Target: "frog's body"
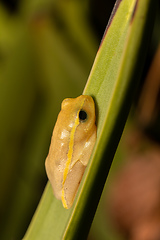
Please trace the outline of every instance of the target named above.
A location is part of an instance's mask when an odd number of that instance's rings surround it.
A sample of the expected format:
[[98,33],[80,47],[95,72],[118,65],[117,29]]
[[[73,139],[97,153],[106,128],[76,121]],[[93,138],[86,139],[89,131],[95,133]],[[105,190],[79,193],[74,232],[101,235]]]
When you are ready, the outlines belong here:
[[52,186],[55,195],[57,199],[61,199],[64,207],[69,208],[71,207],[80,183],[84,172],[90,158],[96,139],[95,111],[95,106],[92,97],[84,95],[82,95],[74,99],[70,98],[64,100],[61,106],[61,110],[58,116],[57,121],[54,128],[50,147],[48,156],[45,163],[47,174]]

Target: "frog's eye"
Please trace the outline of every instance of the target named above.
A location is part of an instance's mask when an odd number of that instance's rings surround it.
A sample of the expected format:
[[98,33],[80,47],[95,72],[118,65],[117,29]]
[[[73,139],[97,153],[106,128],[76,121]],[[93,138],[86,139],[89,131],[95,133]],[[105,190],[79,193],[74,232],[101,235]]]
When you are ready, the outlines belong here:
[[86,111],[82,110],[80,110],[79,114],[79,118],[80,122],[82,122],[86,121],[88,117]]

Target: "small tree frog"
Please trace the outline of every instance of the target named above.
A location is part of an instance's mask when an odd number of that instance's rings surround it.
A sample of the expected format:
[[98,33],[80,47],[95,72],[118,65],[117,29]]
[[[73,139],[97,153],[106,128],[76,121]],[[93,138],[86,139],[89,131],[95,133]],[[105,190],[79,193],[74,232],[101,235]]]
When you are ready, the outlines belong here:
[[54,128],[49,151],[45,164],[47,174],[52,186],[55,197],[62,200],[63,206],[67,209],[71,207],[86,167],[90,158],[96,140],[95,107],[94,102],[91,96],[82,95],[76,98],[70,98],[64,99],[61,105],[61,110],[58,116],[57,121]]

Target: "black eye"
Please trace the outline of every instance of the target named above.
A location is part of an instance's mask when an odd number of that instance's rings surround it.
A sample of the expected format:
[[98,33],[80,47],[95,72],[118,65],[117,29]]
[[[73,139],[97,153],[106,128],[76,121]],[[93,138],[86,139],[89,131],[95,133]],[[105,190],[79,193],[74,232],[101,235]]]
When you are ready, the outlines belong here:
[[79,117],[80,121],[85,121],[87,118],[87,113],[83,110],[82,109],[79,113]]

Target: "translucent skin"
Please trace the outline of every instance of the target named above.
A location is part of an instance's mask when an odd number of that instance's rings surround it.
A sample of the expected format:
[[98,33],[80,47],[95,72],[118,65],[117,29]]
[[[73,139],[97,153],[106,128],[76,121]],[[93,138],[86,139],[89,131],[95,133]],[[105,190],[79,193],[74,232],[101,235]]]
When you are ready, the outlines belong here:
[[[61,110],[58,116],[57,121],[54,128],[49,151],[45,164],[47,174],[52,186],[54,194],[57,199],[62,199],[63,206],[66,208],[70,208],[72,205],[77,191],[86,167],[90,158],[96,139],[95,111],[95,107],[94,102],[91,96],[82,95],[74,99],[70,98],[63,100],[61,107]],[[79,113],[81,110],[85,111],[88,117],[84,120],[79,118]]]

